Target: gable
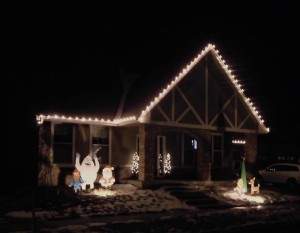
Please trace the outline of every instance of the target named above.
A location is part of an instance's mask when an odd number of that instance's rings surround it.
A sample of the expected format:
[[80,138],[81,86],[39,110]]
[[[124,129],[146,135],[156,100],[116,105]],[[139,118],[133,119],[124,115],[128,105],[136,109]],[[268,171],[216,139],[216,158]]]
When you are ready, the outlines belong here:
[[[210,47],[198,60],[194,65],[190,65],[183,69],[183,73],[179,74],[163,92],[148,106],[142,114],[148,113],[148,117],[149,123],[160,124],[181,127],[179,126],[216,130],[221,128],[227,131],[240,132],[248,132],[267,133],[268,129],[264,125],[262,120],[243,93],[243,91],[235,78],[227,68],[223,60],[218,57],[216,52],[213,47]],[[160,95],[164,97],[159,100]]]

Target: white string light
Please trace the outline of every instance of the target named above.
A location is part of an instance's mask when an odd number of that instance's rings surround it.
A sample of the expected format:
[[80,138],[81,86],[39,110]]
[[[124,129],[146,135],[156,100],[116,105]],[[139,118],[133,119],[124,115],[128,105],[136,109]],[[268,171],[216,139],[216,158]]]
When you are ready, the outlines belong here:
[[[179,72],[179,73],[159,94],[159,95],[154,98],[154,100],[150,101],[150,104],[143,109],[138,119],[139,122],[144,122],[146,116],[157,104],[162,99],[174,88],[177,84],[208,52],[212,52],[212,53],[216,58],[220,65],[228,76],[229,79],[233,84],[244,101],[249,107],[253,115],[257,120],[262,128],[265,132],[269,132],[271,130],[264,125],[264,121],[259,113],[256,108],[250,100],[245,95],[241,85],[232,73],[225,61],[219,53],[219,51],[215,49],[215,45],[208,44],[191,62]],[[88,123],[102,123],[112,125],[116,125],[129,123],[135,121],[137,121],[135,116],[130,117],[111,120],[110,119],[104,120],[105,119],[98,120],[98,118],[93,119],[89,117],[89,118],[82,117],[81,119],[78,117],[73,118],[64,116],[52,115],[45,116],[43,115],[37,115],[36,118],[38,124],[42,124],[44,120],[63,120],[67,119],[70,121],[76,122],[78,121]]]

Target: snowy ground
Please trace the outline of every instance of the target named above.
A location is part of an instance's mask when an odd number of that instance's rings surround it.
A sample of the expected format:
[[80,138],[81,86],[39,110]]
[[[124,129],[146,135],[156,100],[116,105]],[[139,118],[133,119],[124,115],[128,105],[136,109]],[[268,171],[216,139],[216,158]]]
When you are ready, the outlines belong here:
[[[75,200],[68,202],[63,202],[59,207],[47,209],[36,208],[35,213],[36,220],[40,232],[48,233],[53,232],[65,233],[107,232],[214,232],[226,230],[229,231],[237,227],[243,227],[260,224],[284,221],[300,223],[300,210],[298,206],[293,204],[300,201],[300,196],[284,195],[275,192],[262,190],[260,194],[255,196],[251,195],[244,195],[240,196],[235,193],[231,186],[217,186],[209,188],[195,187],[195,189],[201,189],[209,195],[219,200],[232,204],[233,208],[227,209],[207,211],[202,211],[192,206],[186,205],[183,201],[179,200],[161,188],[156,190],[143,189],[139,189],[132,185],[128,184],[115,184],[112,190],[96,189],[89,192],[81,192],[76,195],[72,195]],[[32,221],[32,211],[18,210],[6,212],[4,216],[0,219],[4,224],[8,219],[15,220],[20,219]],[[32,232],[32,229],[24,230],[12,230],[7,232],[18,232],[23,233]],[[284,208],[280,205],[274,205],[277,203],[285,203]]]
[[[157,190],[139,189],[130,184],[115,184],[113,190],[95,189],[89,192],[80,192],[75,197],[81,200],[77,205],[67,203],[59,209],[50,211],[42,209],[36,209],[35,214],[37,218],[44,219],[59,219],[76,216],[87,217],[113,215],[146,212],[158,212],[175,209],[195,209],[192,207],[187,205],[162,189]],[[31,211],[14,211],[6,213],[6,216],[22,218],[31,218],[32,214]]]

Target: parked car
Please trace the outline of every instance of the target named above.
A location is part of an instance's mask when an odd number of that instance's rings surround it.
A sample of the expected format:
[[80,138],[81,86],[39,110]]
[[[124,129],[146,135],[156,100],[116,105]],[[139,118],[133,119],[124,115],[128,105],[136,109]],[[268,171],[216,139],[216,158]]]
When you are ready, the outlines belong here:
[[265,183],[280,184],[285,184],[289,186],[287,187],[296,187],[299,183],[300,185],[300,164],[286,163],[275,163],[262,170],[259,170],[259,179],[261,184]]

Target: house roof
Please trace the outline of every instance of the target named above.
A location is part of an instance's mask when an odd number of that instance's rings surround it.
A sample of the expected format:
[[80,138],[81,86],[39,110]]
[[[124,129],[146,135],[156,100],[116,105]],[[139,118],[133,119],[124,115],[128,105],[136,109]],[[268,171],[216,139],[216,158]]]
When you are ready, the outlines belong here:
[[[156,82],[152,81],[151,77],[146,77],[138,79],[131,87],[126,99],[126,103],[119,119],[113,119],[112,114],[104,116],[107,118],[94,118],[87,116],[83,117],[55,115],[37,115],[37,121],[41,123],[45,120],[75,122],[109,125],[121,125],[136,122],[144,122],[144,119],[147,115],[181,80],[185,78],[198,63],[203,60],[206,55],[210,54],[214,57],[217,64],[219,65],[226,75],[230,84],[236,91],[241,99],[247,107],[259,125],[258,133],[268,133],[270,129],[265,126],[264,121],[251,100],[246,96],[242,87],[238,80],[229,68],[225,61],[219,53],[219,52],[215,47],[215,45],[209,44],[208,45],[181,70],[180,70],[170,82],[166,82],[165,75],[159,74],[162,78],[160,79],[155,78]],[[157,74],[153,73],[152,77]],[[113,109],[117,112],[116,108]]]

